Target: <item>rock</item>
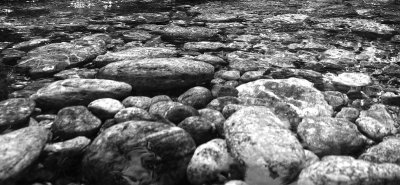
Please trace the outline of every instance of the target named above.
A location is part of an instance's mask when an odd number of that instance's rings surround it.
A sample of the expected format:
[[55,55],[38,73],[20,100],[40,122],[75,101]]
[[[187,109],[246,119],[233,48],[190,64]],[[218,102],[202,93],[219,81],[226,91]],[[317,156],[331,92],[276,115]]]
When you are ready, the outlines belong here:
[[290,24],[298,24],[304,22],[307,18],[308,20],[309,16],[304,14],[280,14],[282,15],[278,15],[268,18],[264,19],[263,22],[267,24],[279,23]]
[[0,181],[3,185],[14,180],[18,180],[21,173],[37,160],[42,151],[45,146],[50,134],[48,130],[42,127],[36,126],[32,126],[30,127],[26,127],[0,136],[0,144],[1,142],[0,151],[0,164],[1,162],[0,171]]
[[62,80],[74,78],[90,79],[94,79],[96,74],[97,74],[97,70],[93,69],[77,68],[74,68],[70,69],[64,70],[58,73],[54,74],[54,78],[59,79],[57,80]]
[[151,104],[151,98],[144,96],[130,96],[126,98],[122,101],[122,104],[126,107],[136,107],[141,108],[145,110],[148,110]]
[[222,113],[224,117],[229,118],[232,114],[241,109],[248,107],[249,106],[243,105],[233,104],[229,104],[225,106],[224,105],[224,109],[223,107]]
[[170,20],[169,19],[168,13],[130,13],[129,15],[125,15],[115,16],[109,18],[109,21],[114,22],[122,22],[128,24],[151,24],[162,23],[166,23]]
[[240,72],[238,71],[233,70],[231,71],[226,71],[222,73],[220,77],[225,80],[238,80],[240,77]]
[[52,130],[55,136],[64,139],[68,139],[73,138],[79,136],[83,136],[90,137],[95,135],[99,129],[101,125],[102,121],[92,114],[86,107],[82,106],[72,106],[70,107],[66,107],[62,109],[58,112],[57,117],[52,126]]
[[205,108],[203,109],[201,109],[197,112],[199,112],[199,116],[203,119],[208,121],[214,124],[217,131],[219,135],[219,136],[223,136],[223,125],[225,121],[225,119],[221,112],[211,109]]
[[197,146],[216,138],[217,134],[216,127],[214,123],[202,118],[198,116],[192,116],[186,118],[177,125],[179,127],[183,129],[189,133],[191,135],[195,142]]
[[35,108],[35,102],[30,99],[22,98],[12,98],[0,102],[0,130],[11,128],[17,128],[22,126],[28,123],[29,119]]
[[176,89],[191,86],[203,84],[211,80],[214,72],[214,67],[207,63],[190,60],[177,58],[153,58],[155,59],[129,60],[112,63],[100,69],[98,76],[98,78],[107,79],[112,79],[129,83],[139,91],[162,90]]
[[382,24],[377,22],[373,20],[362,19],[342,18],[331,18],[327,19],[318,19],[316,20],[317,24],[314,25],[315,28],[329,30],[337,31],[341,31],[345,29],[350,30],[355,33],[361,34],[363,36],[389,36],[393,34],[395,30],[391,27],[385,24]]
[[242,109],[234,113],[224,124],[224,132],[228,147],[232,156],[245,164],[247,168],[245,181],[251,184],[278,184],[291,182],[302,168],[305,163],[305,156],[304,151],[300,143],[295,136],[289,129],[291,125],[287,120],[282,120],[278,117],[266,107],[256,106],[251,106]]
[[217,13],[219,14],[209,13],[204,13],[206,14],[202,14],[194,18],[194,21],[205,22],[217,23],[228,22],[234,22],[238,20],[240,20],[239,19],[238,15],[232,14],[227,14],[221,13],[223,14]]
[[357,109],[352,107],[344,107],[340,110],[341,111],[337,113],[335,117],[338,118],[343,118],[348,120],[352,122],[355,122],[358,117],[359,117],[360,113],[361,112]]
[[151,98],[151,105],[152,105],[158,102],[165,101],[174,101],[167,95],[158,95]]
[[241,81],[244,82],[248,82],[257,80],[262,78],[265,72],[266,71],[248,71],[244,73],[240,78]]
[[7,65],[12,65],[12,66],[16,65],[19,60],[27,54],[23,51],[17,50],[18,49],[14,49],[8,48],[10,49],[6,49],[1,52],[0,56],[2,56],[2,60],[1,63]]
[[98,67],[102,67],[107,65],[108,64],[115,62],[127,60],[137,60],[147,58],[167,58],[176,56],[178,52],[173,48],[148,47],[132,47],[134,48],[129,48],[125,50],[114,52],[107,52],[106,54],[97,56],[95,60],[94,59],[94,64]]
[[206,54],[202,54],[197,56],[193,59],[196,60],[201,61],[212,65],[215,66],[226,65],[229,63],[227,62],[223,59],[217,56]]
[[366,143],[367,138],[363,134],[358,131],[357,126],[353,123],[347,120],[343,119],[337,119],[329,117],[308,117],[303,119],[301,123],[298,126],[297,132],[300,138],[303,143],[304,147],[308,149],[314,153],[319,156],[332,155],[348,155],[353,154],[362,150]]
[[332,106],[334,110],[337,110],[349,103],[349,99],[346,94],[341,93],[337,91],[325,91],[323,92],[325,100],[329,103],[328,104]]
[[44,39],[34,39],[27,41],[22,42],[14,45],[13,46],[12,48],[14,49],[27,51],[35,48],[46,44],[50,42],[51,41],[47,38],[42,38]]
[[[210,141],[197,147],[193,156],[188,166],[187,170],[187,174],[189,182],[194,185],[210,184],[215,183],[222,183],[230,179],[234,178],[235,173],[240,173],[240,169],[233,169],[239,167],[239,164],[232,158],[228,152],[227,144],[226,144],[225,140],[219,139],[214,139]],[[242,174],[244,176],[244,167],[243,170]],[[238,170],[234,172],[233,170]]]
[[262,70],[268,70],[271,66],[275,66],[285,68],[295,68],[294,62],[298,60],[293,54],[285,53],[279,53],[272,55],[268,55],[257,53],[253,53],[240,51],[236,51],[227,54],[226,56],[229,63],[229,67],[232,69],[237,70],[241,72],[253,71]]
[[389,138],[384,138],[384,140],[378,144],[369,148],[363,153],[359,156],[359,159],[372,162],[375,163],[394,163],[399,165],[400,163],[400,139],[397,137],[387,137]]
[[357,160],[349,156],[326,156],[320,161],[313,164],[302,170],[299,177],[298,184],[316,185],[323,184],[358,184],[373,185],[396,184],[399,180],[399,176],[400,168],[398,165],[389,163],[381,164],[372,163],[362,160]]
[[304,168],[305,168],[315,163],[316,162],[318,162],[320,160],[318,156],[314,153],[308,150],[304,150],[306,158],[306,162],[304,166]]
[[332,80],[333,84],[338,86],[353,87],[361,87],[369,85],[373,82],[372,81],[369,75],[361,73],[342,73],[337,76],[335,76]]
[[104,119],[113,118],[115,114],[125,107],[124,106],[120,101],[110,98],[100,98],[102,99],[98,99],[92,102],[88,105],[88,109],[99,118]]
[[79,136],[62,142],[53,143],[51,144],[47,144],[44,149],[44,152],[51,153],[62,153],[66,154],[71,153],[83,153],[84,149],[90,144],[91,140],[83,136]]
[[106,46],[107,42],[111,39],[108,35],[102,34],[96,34],[90,36],[84,37],[73,41],[69,43],[64,42],[60,43],[54,43],[39,47],[27,53],[27,56],[23,58],[19,63],[18,61],[18,67],[27,69],[32,77],[40,77],[52,75],[65,69],[69,67],[74,67],[89,62],[97,56],[106,52]]
[[183,49],[185,50],[196,51],[202,52],[207,51],[217,51],[221,50],[226,49],[226,45],[220,42],[212,42],[206,41],[202,41],[200,42],[187,42],[183,45]]
[[384,105],[380,104],[373,104],[370,109],[365,111],[361,111],[359,118],[355,121],[360,130],[361,131],[367,136],[372,139],[377,140],[381,140],[385,137],[391,135],[396,134],[398,125],[399,124],[395,123],[392,117],[387,111]]
[[145,120],[149,121],[153,120],[153,118],[146,110],[136,107],[127,107],[129,108],[124,108],[122,109],[115,115],[114,120],[118,123],[126,122],[127,121],[131,121],[135,120],[136,121]]
[[238,91],[235,87],[224,85],[214,85],[212,88],[211,92],[213,97],[222,97],[226,96],[237,97],[238,95]]
[[229,104],[240,104],[240,100],[236,97],[228,96],[222,96],[224,97],[219,97],[211,101],[207,106],[207,108],[213,109],[218,111],[221,112],[224,107]]
[[199,86],[189,89],[178,97],[178,102],[179,102],[185,105],[191,106],[197,109],[202,108],[203,108],[212,100],[212,96],[211,92],[207,88]]
[[249,185],[245,182],[240,180],[232,180],[227,182],[223,185]]
[[297,112],[301,117],[312,116],[331,116],[333,113],[332,107],[326,102],[322,93],[313,87],[313,84],[307,80],[295,78],[291,78],[287,79],[262,79],[251,82],[238,86],[237,89],[239,92],[239,97],[252,97],[262,99],[271,99],[285,102],[293,106]]
[[219,31],[218,29],[211,29],[203,27],[191,26],[193,27],[183,27],[170,25],[163,28],[160,32],[162,36],[163,39],[173,41],[175,42],[192,41],[217,40]]
[[[179,127],[171,126],[159,122],[137,121],[129,121],[112,126],[107,129],[98,136],[87,149],[83,161],[84,175],[90,184],[101,185],[117,184],[136,183],[156,183],[162,185],[169,185],[178,184],[185,176],[187,166],[195,149],[195,143],[188,133]],[[152,174],[159,178],[154,179]]]
[[186,118],[192,116],[198,116],[198,111],[192,107],[181,104],[181,103],[169,101],[162,101],[151,105],[150,110],[149,108],[149,113],[153,115],[158,115],[176,124],[180,123],[182,121]]
[[47,86],[42,88],[30,97],[34,99],[38,106],[44,108],[60,108],[73,105],[86,105],[94,100],[102,98],[108,98],[121,99],[127,97],[132,92],[132,87],[128,84],[111,80],[97,79],[68,79],[54,82]]
[[144,41],[149,40],[151,39],[153,35],[145,31],[141,30],[130,30],[122,33],[122,37],[126,42],[139,41]]

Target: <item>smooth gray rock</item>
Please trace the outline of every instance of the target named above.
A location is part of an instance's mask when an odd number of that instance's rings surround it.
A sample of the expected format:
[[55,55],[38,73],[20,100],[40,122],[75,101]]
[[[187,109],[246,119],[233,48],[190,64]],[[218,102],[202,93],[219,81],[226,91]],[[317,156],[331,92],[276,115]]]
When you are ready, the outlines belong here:
[[34,110],[36,105],[35,103],[32,99],[24,98],[12,98],[0,102],[0,130],[5,129],[18,127],[23,126],[23,125],[28,123],[30,115],[32,114]]
[[209,82],[213,78],[214,68],[212,65],[202,62],[192,60],[177,58],[155,58],[153,59],[129,60],[112,63],[100,69],[98,74],[98,78],[122,81],[132,85],[137,91],[166,90],[181,88],[198,85]]
[[44,108],[60,108],[73,105],[86,105],[93,101],[97,99],[104,98],[108,98],[121,99],[129,96],[132,90],[132,86],[128,84],[111,80],[97,79],[68,79],[54,82],[49,85],[40,89],[30,97],[34,99],[38,106]]

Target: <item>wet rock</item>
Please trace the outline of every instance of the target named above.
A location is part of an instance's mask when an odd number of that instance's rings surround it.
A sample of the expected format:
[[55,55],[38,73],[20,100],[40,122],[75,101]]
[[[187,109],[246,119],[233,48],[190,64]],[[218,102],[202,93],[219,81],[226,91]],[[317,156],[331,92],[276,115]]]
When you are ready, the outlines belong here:
[[249,185],[245,182],[240,180],[232,180],[227,182],[223,185]]
[[35,39],[23,42],[13,45],[12,49],[27,51],[35,48],[46,44],[50,42],[50,39],[46,38],[41,38],[43,39]]
[[214,124],[217,131],[219,135],[219,136],[223,136],[223,125],[225,121],[225,119],[221,112],[211,109],[205,108],[203,109],[201,109],[197,112],[199,112],[199,116],[203,119],[208,121]]
[[228,96],[237,97],[238,95],[238,91],[235,87],[224,85],[214,85],[211,91],[213,96],[216,97],[221,97]]
[[206,54],[202,54],[197,56],[193,59],[195,60],[202,61],[210,64],[214,66],[214,67],[216,66],[223,65],[227,65],[228,63],[223,59],[217,56]]
[[186,118],[192,116],[198,116],[198,111],[192,107],[181,104],[181,103],[169,101],[163,101],[152,104],[149,110],[149,113],[153,115],[159,115],[164,118],[176,124],[180,123],[182,121]]
[[299,177],[298,184],[310,184],[308,185],[327,184],[372,184],[376,185],[393,184],[397,183],[400,177],[398,175],[400,168],[398,165],[388,163],[384,164],[380,164],[372,163],[362,160],[357,160],[349,156],[325,156],[321,161],[317,162],[306,168],[301,172]]
[[370,76],[366,74],[360,73],[342,73],[337,76],[335,76],[332,78],[332,82],[337,86],[352,87],[361,87],[369,85],[372,83],[372,80]]
[[352,122],[355,122],[358,117],[359,117],[360,113],[361,112],[357,109],[352,107],[344,107],[340,110],[341,111],[337,113],[335,117],[338,118],[343,118],[348,120]]
[[241,72],[232,70],[230,71],[226,71],[222,73],[220,77],[225,80],[238,80],[240,77],[240,73]]
[[42,88],[30,97],[35,100],[35,101],[39,107],[50,108],[61,108],[66,106],[75,105],[86,105],[93,101],[97,99],[104,98],[108,98],[121,99],[126,97],[132,92],[132,87],[128,84],[121,82],[114,81],[110,80],[96,79],[68,79],[54,82],[47,86]]
[[78,39],[68,43],[65,42],[49,44],[35,49],[27,53],[27,56],[19,62],[17,66],[21,68],[27,69],[32,77],[39,77],[48,76],[54,74],[63,70],[68,67],[73,67],[84,64],[92,60],[97,56],[106,52],[106,44],[111,40],[109,36],[104,34],[97,34]]
[[23,51],[17,50],[18,49],[13,49],[9,48],[11,49],[6,49],[2,51],[0,55],[2,58],[1,62],[2,64],[11,65],[16,65],[18,61],[19,60],[27,54]]
[[88,106],[88,109],[95,115],[99,118],[104,119],[113,118],[115,114],[125,107],[124,106],[120,101],[110,98],[102,98],[91,102]]
[[165,101],[174,101],[167,95],[158,95],[156,96],[155,96],[151,98],[150,105],[152,105],[158,102]]
[[53,75],[55,79],[61,80],[75,78],[90,79],[94,79],[96,74],[97,74],[97,70],[93,69],[79,68],[73,68],[71,69],[67,69]]
[[304,118],[298,126],[297,132],[299,136],[303,142],[305,147],[311,151],[319,156],[330,155],[348,155],[361,150],[365,146],[367,138],[359,132],[356,125],[348,120],[342,119],[337,119],[329,117],[316,117],[312,118],[310,117],[308,118]]
[[47,144],[44,149],[44,152],[51,153],[82,153],[86,147],[90,144],[91,140],[83,136],[79,136],[62,142]]
[[178,102],[179,102],[185,105],[191,106],[197,109],[202,108],[203,108],[212,100],[212,96],[211,92],[207,88],[199,86],[189,89],[178,97]]
[[183,45],[183,49],[193,51],[215,51],[222,50],[226,48],[226,45],[220,42],[212,42],[202,41],[200,42],[188,42]]
[[341,93],[337,91],[325,91],[323,92],[326,102],[327,100],[328,104],[332,106],[334,110],[336,110],[346,105],[349,101],[349,100],[346,94]]
[[282,15],[277,15],[270,18],[267,18],[262,21],[265,23],[270,24],[277,23],[294,24],[298,24],[303,22],[309,18],[309,16],[304,14],[280,14]]
[[129,48],[125,50],[114,52],[107,52],[106,54],[97,56],[94,62],[97,67],[102,67],[114,62],[126,60],[137,60],[147,58],[164,58],[173,57],[177,55],[177,51],[175,49],[171,48],[146,47],[135,47],[133,48]]
[[166,26],[168,27],[164,27],[161,31],[162,38],[166,40],[171,40],[176,42],[191,41],[197,41],[212,40],[216,40],[218,37],[219,30],[217,29],[211,29],[203,27],[195,27],[197,26],[190,27],[170,26]]
[[132,13],[128,15],[115,16],[111,18],[110,19],[111,22],[122,22],[128,24],[148,24],[165,23],[169,21],[169,17],[167,13]]
[[[224,131],[228,147],[233,157],[243,162],[247,167],[246,177],[245,179],[249,184],[253,181],[265,184],[273,184],[288,183],[292,181],[296,174],[302,169],[305,162],[305,156],[304,151],[300,143],[292,132],[287,128],[290,128],[290,123],[280,119],[272,112],[268,108],[259,106],[254,106],[239,110],[232,115],[224,124]],[[260,174],[265,174],[260,176]]]
[[350,30],[354,32],[354,33],[358,33],[364,36],[368,36],[372,34],[374,36],[386,36],[394,34],[394,29],[388,25],[379,23],[373,20],[362,19],[342,18],[331,18],[327,19],[319,19],[317,20],[318,24],[314,25],[315,28],[322,29],[337,31]]
[[238,15],[232,14],[221,14],[205,13],[207,14],[202,14],[196,17],[195,17],[193,21],[208,22],[213,23],[230,22],[234,22],[239,20],[239,19]]
[[129,60],[112,63],[100,69],[98,74],[98,78],[108,79],[112,79],[129,83],[138,91],[163,90],[168,90],[203,84],[211,80],[214,72],[214,67],[207,63],[190,60],[177,58],[155,58],[153,59]]
[[136,121],[145,120],[149,121],[153,120],[153,118],[146,110],[136,107],[127,107],[129,108],[124,108],[119,111],[119,112],[115,114],[114,120],[118,123],[129,121]]
[[2,154],[0,158],[1,165],[0,170],[0,182],[3,184],[7,184],[13,181],[19,179],[19,175],[38,159],[39,156],[45,146],[50,134],[48,130],[42,127],[36,126],[32,126],[30,127],[26,127],[0,136],[0,143],[2,143],[0,147],[0,153]]
[[245,52],[239,51],[235,51],[237,52],[228,53],[226,56],[229,63],[229,68],[244,72],[248,71],[267,70],[269,67],[274,66],[286,68],[295,67],[293,63],[298,60],[297,59],[297,58],[287,53],[282,53],[274,55],[267,55],[256,53]]
[[359,118],[355,121],[360,130],[361,131],[366,134],[369,138],[376,140],[381,140],[385,137],[397,133],[397,129],[398,125],[393,119],[391,115],[389,114],[384,105],[380,104],[373,104],[370,109],[365,111],[361,111]]
[[211,101],[207,106],[207,108],[213,109],[221,112],[224,107],[229,104],[240,104],[240,100],[236,97],[228,96],[222,96],[224,97],[219,97]]
[[66,107],[60,110],[57,115],[57,118],[52,125],[52,131],[56,137],[64,139],[68,139],[73,138],[79,136],[83,136],[90,137],[96,134],[102,123],[100,119],[93,115],[86,107],[82,106],[73,106],[69,107]]
[[394,163],[399,165],[400,163],[400,149],[399,151],[400,145],[400,139],[397,137],[387,137],[389,138],[384,138],[384,140],[378,144],[367,149],[364,153],[360,155],[359,159],[376,163]]
[[29,120],[29,118],[34,111],[36,105],[34,101],[30,99],[20,98],[12,98],[0,102],[0,130],[2,130],[12,128],[17,128],[27,124]]
[[122,33],[123,38],[126,42],[137,41],[144,41],[148,40],[152,38],[152,34],[148,33],[148,32],[141,30],[129,30],[131,31],[126,31]]
[[301,117],[308,116],[331,116],[333,113],[332,107],[326,102],[322,93],[313,87],[313,84],[307,80],[295,78],[290,78],[288,79],[262,79],[251,82],[238,86],[237,89],[239,92],[239,97],[251,97],[263,99],[270,99],[282,101],[287,103],[293,105],[297,112]]
[[217,132],[216,127],[214,123],[202,118],[203,117],[195,116],[190,116],[192,117],[188,117],[179,123],[177,126],[183,129],[189,133],[195,141],[196,145],[200,145],[209,141],[216,138],[217,136]]
[[[240,169],[234,169],[239,167],[239,164],[232,158],[228,152],[226,141],[221,139],[214,139],[210,141],[201,145],[196,149],[194,154],[188,166],[187,173],[188,179],[190,183],[196,185],[216,183],[222,183],[231,179],[236,178],[233,176],[241,174]],[[244,176],[244,169],[242,169],[243,173]],[[238,172],[239,174],[234,174]]]
[[126,107],[136,107],[141,108],[145,110],[148,110],[151,104],[151,98],[144,96],[130,96],[126,98],[122,101],[122,104]]
[[257,80],[263,78],[265,71],[249,71],[245,72],[240,78],[240,81],[244,82],[248,82]]
[[[171,126],[159,122],[137,121],[130,121],[115,125],[107,129],[98,136],[87,149],[83,161],[85,178],[92,184],[101,185],[136,183],[155,183],[163,185],[169,185],[178,184],[185,176],[187,166],[195,149],[195,143],[188,133],[179,127]],[[153,174],[159,178],[153,178]]]

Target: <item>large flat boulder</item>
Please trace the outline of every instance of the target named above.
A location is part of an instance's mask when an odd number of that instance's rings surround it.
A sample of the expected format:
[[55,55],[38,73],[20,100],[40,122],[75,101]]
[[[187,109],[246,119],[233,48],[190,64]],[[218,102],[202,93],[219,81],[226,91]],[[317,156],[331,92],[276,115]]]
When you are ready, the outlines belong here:
[[129,84],[124,83],[111,80],[97,79],[68,79],[54,82],[40,89],[34,94],[30,97],[34,99],[38,106],[44,108],[60,108],[68,106],[79,105],[87,105],[91,102],[97,99],[103,98],[107,98],[122,99],[130,95],[132,88]]
[[100,69],[98,74],[98,78],[115,80],[125,82],[132,85],[137,91],[162,90],[167,90],[198,85],[209,82],[213,78],[214,68],[212,65],[202,62],[187,59],[175,58],[149,58],[151,59],[133,60],[129,60],[112,63]]

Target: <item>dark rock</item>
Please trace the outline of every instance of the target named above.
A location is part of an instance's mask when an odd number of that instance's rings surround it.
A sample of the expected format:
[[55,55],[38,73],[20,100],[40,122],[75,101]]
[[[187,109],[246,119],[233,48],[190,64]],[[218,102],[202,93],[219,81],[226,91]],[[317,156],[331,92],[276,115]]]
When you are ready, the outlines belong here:
[[229,104],[240,104],[240,100],[236,97],[229,96],[225,96],[223,97],[219,97],[211,101],[207,106],[207,108],[213,109],[218,111],[221,112],[224,107]]
[[126,97],[130,95],[132,88],[129,84],[124,83],[110,80],[96,79],[68,79],[54,82],[47,86],[40,89],[34,95],[30,96],[35,100],[39,107],[50,108],[61,108],[66,106],[77,105],[86,105],[93,101],[97,99],[104,98],[108,98],[121,99]]
[[191,41],[197,41],[212,40],[216,40],[218,37],[219,30],[217,29],[211,29],[203,27],[190,27],[170,26],[166,26],[168,27],[164,27],[161,31],[162,38],[166,40],[171,40],[176,42]]
[[352,122],[355,122],[358,117],[359,117],[360,113],[361,112],[357,109],[352,107],[344,107],[340,110],[341,111],[337,113],[335,117],[338,118],[343,118],[348,120]]
[[136,88],[134,89],[141,92],[143,91],[158,90],[168,90],[203,84],[211,80],[214,72],[214,68],[212,65],[202,62],[178,58],[155,58],[153,59],[129,60],[112,63],[100,69],[98,74],[98,78],[108,79],[112,79],[129,83]]
[[203,41],[199,42],[187,42],[183,45],[183,49],[193,51],[201,51],[199,52],[208,51],[217,51],[221,50],[226,49],[226,45],[220,42],[212,42]]
[[217,56],[206,54],[202,54],[197,56],[193,59],[195,60],[202,61],[210,64],[214,66],[214,67],[219,66],[227,65],[229,63],[227,62],[223,59]]
[[265,71],[249,71],[245,72],[240,78],[240,81],[244,82],[248,82],[257,80],[263,78]]
[[328,104],[332,106],[334,110],[338,110],[339,109],[343,106],[344,106],[349,102],[349,98],[344,94],[337,91],[325,91],[323,92],[325,100],[329,103]]
[[210,122],[214,124],[217,131],[219,135],[219,136],[223,136],[223,125],[225,121],[225,119],[221,112],[215,110],[213,109],[205,108],[200,110],[199,109],[199,114],[200,118],[201,118]]
[[214,97],[221,97],[228,96],[237,97],[238,95],[238,91],[235,87],[223,85],[214,85],[212,88],[211,92]]
[[132,13],[128,15],[115,16],[111,18],[110,17],[110,21],[115,22],[121,22],[129,24],[146,24],[161,23],[165,23],[169,21],[169,17],[167,13]]
[[[107,129],[98,136],[92,143],[86,151],[83,161],[84,171],[84,175],[90,184],[99,185],[110,185],[108,184],[123,185],[129,183],[155,183],[165,185],[169,185],[178,184],[185,176],[187,166],[195,149],[195,143],[188,133],[179,127],[171,126],[159,122],[137,121],[130,121],[115,125]],[[154,178],[153,174],[159,178]]]
[[167,95],[159,95],[152,97],[150,103],[150,105],[152,105],[158,102],[165,101],[172,101],[172,99]]
[[55,136],[64,139],[68,139],[73,138],[79,136],[83,136],[90,137],[95,135],[99,129],[102,123],[100,119],[93,115],[86,107],[82,106],[73,106],[71,107],[66,107],[60,110],[57,115],[57,118],[52,125],[52,130]]
[[214,123],[208,121],[198,116],[190,116],[192,117],[188,117],[179,123],[177,126],[183,129],[189,133],[191,135],[195,142],[197,146],[207,142],[217,137],[217,132]]
[[5,100],[0,102],[0,130],[8,129],[13,128],[13,129],[21,127],[27,124],[29,120],[29,118],[33,112],[35,108],[36,105],[34,101],[30,99],[20,98],[10,98],[12,99]]
[[8,65],[16,65],[18,60],[19,60],[27,54],[23,51],[22,51],[15,49],[6,49],[2,51],[0,55],[2,58],[1,64],[2,63]]
[[70,69],[64,70],[58,73],[54,74],[54,78],[60,80],[70,79],[75,78],[90,79],[94,79],[96,74],[97,74],[97,70],[93,69],[79,68],[74,68]]

